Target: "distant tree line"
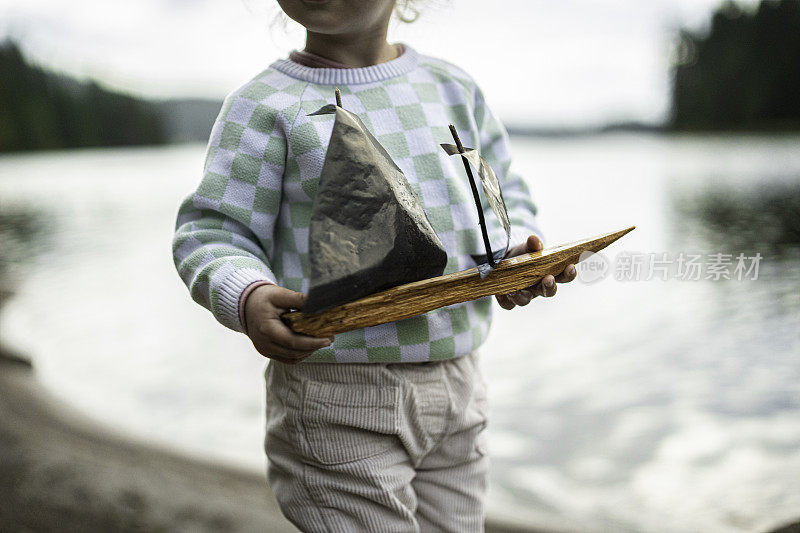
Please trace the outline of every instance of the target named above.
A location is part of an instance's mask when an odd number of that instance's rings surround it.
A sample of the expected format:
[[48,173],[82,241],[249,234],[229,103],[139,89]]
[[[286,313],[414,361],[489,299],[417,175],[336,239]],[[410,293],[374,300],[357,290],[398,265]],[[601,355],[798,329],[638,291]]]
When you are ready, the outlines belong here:
[[15,43],[8,41],[0,44],[0,152],[27,150],[158,144],[172,142],[207,141],[215,118],[223,102],[209,99],[172,99],[159,101],[138,98],[103,89],[94,82],[81,83],[69,77],[44,70],[28,63]]
[[36,149],[57,149],[96,146],[115,146],[162,143],[166,141],[165,130],[154,106],[147,101],[105,90],[93,82],[83,83],[45,71],[28,63],[15,43],[7,41],[0,44],[0,143],[0,151],[18,151]]
[[728,1],[714,13],[708,33],[704,35],[690,32],[682,32],[673,79],[673,102],[671,128],[679,130],[800,130],[800,0],[762,0],[755,10],[742,7],[732,1]]
[[[724,130],[800,130],[800,0],[763,0],[754,10],[729,0],[715,12],[707,32],[682,31],[673,75],[670,129],[707,131]],[[179,141],[206,141],[221,102],[210,100],[171,100],[156,102],[105,90],[93,82],[82,82],[46,71],[27,62],[16,43],[8,41],[0,44],[0,152],[45,149],[156,144]]]

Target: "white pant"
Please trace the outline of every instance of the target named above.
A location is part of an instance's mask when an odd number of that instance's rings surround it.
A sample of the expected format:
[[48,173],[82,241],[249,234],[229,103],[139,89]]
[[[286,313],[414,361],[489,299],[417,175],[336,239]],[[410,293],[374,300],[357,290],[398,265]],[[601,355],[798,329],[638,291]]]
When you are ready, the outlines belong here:
[[463,532],[483,531],[484,499],[488,461],[483,442],[487,418],[486,386],[478,365],[476,352],[456,359],[426,363],[370,364],[307,363],[292,366],[271,361],[266,371],[267,421],[265,448],[268,460],[268,480],[286,517],[304,532],[454,531]]

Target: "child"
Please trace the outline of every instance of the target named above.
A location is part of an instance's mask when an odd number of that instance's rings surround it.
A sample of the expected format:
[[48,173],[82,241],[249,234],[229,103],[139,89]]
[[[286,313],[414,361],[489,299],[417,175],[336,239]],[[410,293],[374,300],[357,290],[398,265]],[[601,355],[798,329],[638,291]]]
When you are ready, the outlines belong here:
[[[485,386],[476,351],[487,335],[492,303],[487,299],[451,306],[409,319],[337,335],[335,339],[319,339],[293,333],[278,317],[287,310],[301,308],[309,285],[308,230],[311,208],[333,123],[333,115],[308,116],[334,99],[334,87],[341,88],[343,107],[359,116],[407,176],[448,253],[447,273],[475,266],[471,254],[482,254],[482,244],[470,189],[460,161],[447,157],[438,144],[451,141],[447,124],[454,123],[465,145],[478,149],[500,178],[514,233],[509,257],[542,248],[534,220],[536,209],[521,178],[510,173],[507,134],[486,105],[482,94],[468,75],[448,62],[421,55],[407,45],[390,45],[385,38],[396,0],[278,0],[286,14],[307,28],[306,49],[276,62],[226,98],[210,138],[202,182],[180,207],[173,247],[175,264],[193,297],[227,327],[248,334],[258,352],[272,360],[266,369],[268,478],[285,516],[303,531],[481,531],[483,526],[483,501],[488,463],[483,441],[487,410]],[[535,296],[553,296],[557,282],[574,280],[575,268],[570,264],[558,277],[548,276],[536,286],[496,298],[504,309],[526,304]],[[500,242],[501,227],[493,225],[494,242]]]

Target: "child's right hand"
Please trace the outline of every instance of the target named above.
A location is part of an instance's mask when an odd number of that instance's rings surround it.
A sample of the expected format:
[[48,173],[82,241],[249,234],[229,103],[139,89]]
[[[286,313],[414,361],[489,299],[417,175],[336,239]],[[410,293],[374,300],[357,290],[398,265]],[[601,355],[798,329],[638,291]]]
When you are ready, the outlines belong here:
[[295,333],[281,320],[280,315],[289,310],[302,308],[307,295],[274,285],[262,285],[253,290],[246,298],[244,314],[248,335],[257,351],[264,356],[286,364],[296,364],[307,358],[315,350],[329,346],[332,342],[333,338],[317,338]]

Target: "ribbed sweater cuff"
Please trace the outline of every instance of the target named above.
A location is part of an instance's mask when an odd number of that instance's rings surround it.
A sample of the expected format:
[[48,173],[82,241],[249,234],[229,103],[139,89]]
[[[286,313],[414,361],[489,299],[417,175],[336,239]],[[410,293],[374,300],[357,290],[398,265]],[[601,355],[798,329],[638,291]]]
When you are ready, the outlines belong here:
[[245,329],[240,318],[239,310],[241,297],[245,289],[254,282],[261,281],[266,281],[270,283],[275,283],[274,280],[270,280],[264,273],[255,269],[238,269],[227,276],[217,288],[218,299],[217,312],[218,320],[224,325],[236,331],[243,332]]

